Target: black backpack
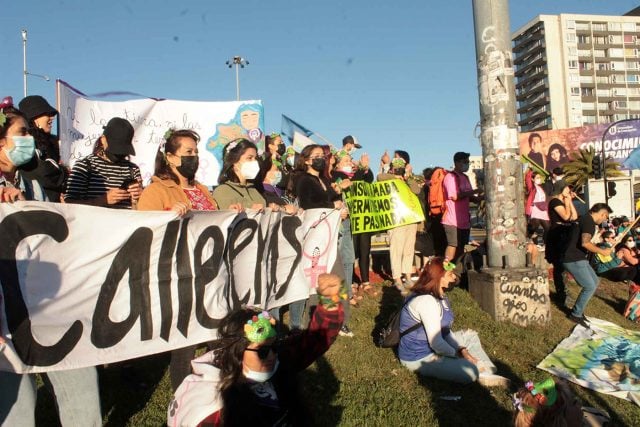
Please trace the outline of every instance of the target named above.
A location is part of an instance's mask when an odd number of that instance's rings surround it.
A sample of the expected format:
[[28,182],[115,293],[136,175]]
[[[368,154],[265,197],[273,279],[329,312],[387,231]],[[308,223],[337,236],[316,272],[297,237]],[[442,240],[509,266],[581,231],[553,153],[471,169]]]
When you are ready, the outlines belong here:
[[378,347],[385,348],[392,348],[398,346],[401,337],[419,328],[423,324],[419,322],[404,331],[400,332],[400,320],[402,311],[406,305],[414,297],[412,297],[403,304],[391,317],[386,326],[380,332],[376,343]]

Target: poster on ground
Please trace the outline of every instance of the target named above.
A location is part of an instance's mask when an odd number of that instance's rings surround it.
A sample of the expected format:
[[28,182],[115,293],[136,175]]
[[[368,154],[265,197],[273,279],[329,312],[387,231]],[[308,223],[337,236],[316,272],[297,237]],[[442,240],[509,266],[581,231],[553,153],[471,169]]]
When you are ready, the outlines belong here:
[[138,212],[74,205],[33,202],[0,203],[0,206],[0,307],[0,333],[8,343],[0,348],[0,370],[19,372],[43,372],[112,363],[214,340],[219,322],[228,312],[245,304],[268,309],[304,299],[314,292],[318,275],[330,271],[336,259],[339,211],[314,208],[296,216],[273,212],[194,211],[181,218],[172,212]]
[[231,140],[242,137],[250,140],[256,143],[260,152],[264,149],[264,112],[261,100],[221,102],[190,101],[146,98],[122,101],[107,101],[103,99],[92,99],[65,82],[58,80],[57,84],[61,161],[71,168],[75,161],[92,153],[97,139],[103,134],[103,128],[112,117],[121,117],[127,119],[135,129],[133,142],[136,154],[130,159],[140,167],[144,184],[148,183],[153,175],[156,155],[159,146],[163,143],[165,133],[170,129],[189,129],[194,131],[201,137],[198,145],[199,155],[199,166],[196,179],[207,186],[217,185],[217,179],[222,167],[222,152],[224,146]]
[[571,335],[563,340],[537,367],[553,374],[590,389],[634,402],[640,406],[640,331],[628,330],[610,322],[589,317],[589,328],[579,325],[575,327]]

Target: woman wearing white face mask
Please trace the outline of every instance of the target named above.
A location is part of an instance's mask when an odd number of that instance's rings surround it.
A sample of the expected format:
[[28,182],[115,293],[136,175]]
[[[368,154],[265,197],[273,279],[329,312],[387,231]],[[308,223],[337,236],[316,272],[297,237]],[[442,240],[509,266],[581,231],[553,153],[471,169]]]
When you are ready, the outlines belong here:
[[[276,342],[275,321],[268,312],[253,308],[240,308],[231,312],[222,320],[218,330],[219,339],[212,343],[214,350],[207,357],[215,368],[211,367],[208,378],[194,374],[189,377],[177,391],[171,406],[176,402],[181,402],[174,411],[169,411],[168,425],[283,426],[290,426],[314,424],[303,403],[297,385],[297,375],[328,350],[336,338],[343,318],[341,305],[336,301],[342,282],[337,275],[321,274],[318,279],[317,292],[320,298],[320,303],[312,314],[309,329]],[[218,388],[211,388],[211,392],[218,394],[212,405],[198,406],[196,402],[203,402],[196,382],[205,381],[216,378]]]
[[616,248],[616,253],[617,257],[623,261],[627,265],[632,266],[636,266],[640,265],[639,252],[635,240],[633,236],[629,234],[622,241]]
[[239,204],[246,209],[260,210],[264,208],[266,203],[263,197],[254,186],[253,182],[259,174],[260,166],[257,160],[257,148],[255,144],[245,139],[237,139],[228,143],[223,149],[224,161],[223,166],[218,180],[220,184],[213,192],[213,197],[218,203],[219,209],[229,209],[230,205]]

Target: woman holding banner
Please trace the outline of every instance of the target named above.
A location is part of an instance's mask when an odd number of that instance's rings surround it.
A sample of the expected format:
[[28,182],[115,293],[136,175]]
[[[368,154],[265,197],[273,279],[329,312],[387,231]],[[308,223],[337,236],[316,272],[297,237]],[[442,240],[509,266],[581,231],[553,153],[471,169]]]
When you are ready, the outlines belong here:
[[173,210],[183,216],[188,210],[217,210],[217,204],[206,187],[195,180],[195,175],[198,169],[199,163],[197,144],[200,138],[198,134],[191,130],[186,129],[178,130],[171,129],[165,133],[165,143],[160,146],[156,156],[154,174],[151,179],[151,184],[142,192],[138,205],[138,210]]
[[253,184],[254,179],[257,177],[260,170],[260,166],[257,160],[257,146],[252,142],[245,139],[237,139],[228,143],[223,149],[224,159],[223,166],[218,180],[220,184],[213,192],[213,197],[218,203],[219,209],[229,209],[234,205],[238,204],[247,209],[260,210],[264,208],[266,204],[265,200]]
[[[198,134],[188,129],[176,130],[170,129],[165,134],[165,143],[160,146],[156,156],[154,176],[152,176],[152,183],[143,191],[138,204],[138,210],[158,210],[163,211],[172,210],[183,216],[190,210],[210,211],[217,210],[217,203],[205,186],[196,181],[195,177],[199,164],[197,145],[200,138]],[[171,351],[170,377],[174,391],[186,376],[191,372],[190,362],[195,356],[197,345]],[[238,211],[243,210],[241,206],[236,204],[228,207]]]
[[[53,388],[61,424],[65,426],[102,426],[97,370],[94,366],[82,368],[47,372],[46,375]],[[35,151],[35,140],[28,132],[25,117],[6,98],[0,106],[0,202],[10,202],[26,199],[23,193],[11,185],[18,167],[33,158]],[[0,370],[0,425],[15,426],[35,426],[35,412],[38,386],[34,374],[22,374]],[[0,335],[0,355],[4,351],[16,351],[9,348],[8,339]],[[13,332],[12,340],[19,339],[20,334],[17,330]]]

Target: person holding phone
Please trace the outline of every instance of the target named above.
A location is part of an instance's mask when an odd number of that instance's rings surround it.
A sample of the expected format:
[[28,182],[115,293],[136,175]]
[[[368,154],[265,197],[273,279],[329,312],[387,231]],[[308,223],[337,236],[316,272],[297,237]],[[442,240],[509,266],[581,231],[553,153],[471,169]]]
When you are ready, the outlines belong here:
[[71,171],[67,184],[67,190],[64,198],[65,202],[120,209],[130,209],[134,208],[142,192],[140,168],[129,160],[129,156],[136,154],[132,142],[134,134],[134,128],[125,118],[113,117],[106,125],[102,136],[97,140],[92,154],[76,162]]

